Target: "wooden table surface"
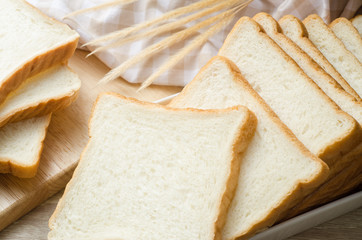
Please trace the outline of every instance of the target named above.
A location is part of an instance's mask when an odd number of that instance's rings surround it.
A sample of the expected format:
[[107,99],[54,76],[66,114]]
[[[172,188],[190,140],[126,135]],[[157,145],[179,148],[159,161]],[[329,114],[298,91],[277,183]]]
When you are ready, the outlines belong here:
[[[34,239],[39,240],[47,239],[48,228],[47,224],[48,220],[55,208],[58,201],[62,194],[61,191],[33,210],[0,232],[0,240],[30,240]],[[362,239],[362,207],[347,214],[308,230],[290,238],[291,240],[318,239],[322,240],[337,239],[348,239],[352,240]],[[69,63],[70,67],[74,69],[79,75],[82,80],[93,79],[100,79],[109,69],[95,57],[85,58],[87,53],[82,51],[77,50],[75,54],[71,59]],[[181,87],[152,86],[139,92],[136,92],[140,84],[131,84],[123,80],[118,80],[120,85],[114,90],[123,95],[136,98],[147,101],[153,101],[170,95],[180,91]]]

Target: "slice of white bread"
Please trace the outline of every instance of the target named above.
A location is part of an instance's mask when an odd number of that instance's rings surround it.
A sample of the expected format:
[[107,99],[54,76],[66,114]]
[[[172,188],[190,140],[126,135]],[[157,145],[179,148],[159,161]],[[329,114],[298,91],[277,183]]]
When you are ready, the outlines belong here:
[[160,105],[142,102],[110,93],[99,95],[90,122],[90,140],[81,157],[80,162],[59,203],[49,223],[51,229],[47,239],[214,239],[220,239],[220,230],[226,217],[227,209],[237,184],[241,159],[238,157],[247,145],[255,131],[256,117],[245,107],[239,106],[224,110],[173,109]]
[[357,29],[361,37],[362,37],[362,15],[359,15],[357,16],[352,19],[351,18],[351,22],[356,29]]
[[348,19],[342,17],[334,20],[329,26],[330,28],[334,33],[343,43],[346,48],[361,62],[362,62],[362,37],[360,36],[358,31],[352,24]]
[[1,0],[0,15],[0,96],[0,103],[4,100],[6,96],[20,85],[22,81],[36,74],[49,67],[59,63],[64,62],[71,57],[77,45],[79,35],[66,25],[46,16],[25,1],[23,0]]
[[67,106],[75,100],[78,94],[81,84],[81,82],[77,74],[72,71],[66,66],[62,64],[50,68],[24,81],[22,85],[14,91],[11,92],[2,104],[0,104],[0,127],[5,125],[8,122],[12,122],[37,116],[51,113]]
[[256,91],[308,149],[322,159],[330,166],[341,157],[340,156],[354,148],[360,141],[361,133],[359,124],[349,115],[342,111],[303,71],[274,41],[267,36],[256,22],[248,17],[242,17],[236,24],[231,32],[228,36],[218,54],[227,57],[236,64],[245,78]]
[[33,118],[15,123],[8,124],[0,129],[0,173],[10,173],[17,177],[26,178],[34,177],[37,171],[39,161],[43,146],[43,142],[46,135],[47,128],[51,118],[51,114],[41,117]]
[[241,75],[236,66],[230,61],[223,57],[217,56],[204,66],[194,80],[188,84],[178,96],[172,100],[168,106],[182,108],[199,108],[204,109],[225,108],[237,105],[244,105],[256,114],[258,123],[255,134],[243,157],[241,165],[238,186],[229,210],[223,233],[223,239],[233,239],[237,237],[244,239],[251,237],[255,233],[272,225],[278,217],[279,213],[288,208],[293,202],[302,198],[325,180],[328,173],[327,166],[319,159],[309,152],[280,120],[270,108]]
[[278,22],[271,16],[265,13],[259,13],[252,18],[261,26],[271,39],[273,39],[299,66],[336,104],[344,111],[356,119],[361,126],[362,124],[362,102],[357,101],[355,98],[342,89],[342,87],[328,74],[306,53],[291,40],[283,34]]
[[359,61],[351,52],[347,50],[343,43],[323,21],[317,14],[312,14],[302,21],[308,32],[308,37],[312,42],[350,85],[356,91],[361,98],[362,95],[362,65]]
[[295,43],[305,52],[342,86],[344,90],[350,94],[354,97],[359,101],[362,101],[361,97],[357,93],[346,81],[334,67],[330,63],[316,47],[308,38],[308,33],[303,23],[299,19],[294,16],[290,15],[286,15],[279,20],[279,23],[283,31],[283,33]]

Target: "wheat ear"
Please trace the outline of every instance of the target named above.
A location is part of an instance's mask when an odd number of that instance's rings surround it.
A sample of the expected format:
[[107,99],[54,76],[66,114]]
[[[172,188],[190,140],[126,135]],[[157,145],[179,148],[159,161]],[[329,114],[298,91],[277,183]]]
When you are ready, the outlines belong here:
[[210,37],[218,32],[229,23],[233,18],[236,12],[234,12],[229,16],[221,20],[217,23],[211,27],[205,32],[202,34],[198,36],[189,44],[175,54],[165,63],[158,68],[156,72],[155,72],[143,82],[141,86],[137,91],[139,91],[147,87],[153,83],[155,79],[156,79],[162,74],[174,66],[193,50],[198,47],[202,46]]
[[73,16],[81,14],[87,12],[98,10],[104,8],[110,7],[116,5],[123,5],[131,3],[136,1],[138,0],[115,0],[110,2],[109,2],[98,5],[94,7],[83,9],[76,11],[70,13],[64,16],[63,19],[73,17]]
[[117,38],[123,38],[141,30],[143,30],[153,25],[155,25],[170,19],[172,18],[176,18],[182,15],[199,10],[203,8],[211,6],[220,1],[221,0],[204,0],[197,2],[184,7],[181,7],[174,10],[168,12],[157,18],[141,23],[135,25],[118,31],[113,32],[104,36],[100,37],[85,44],[83,46],[92,45],[97,45],[102,42],[111,41]]
[[143,60],[147,59],[151,56],[163,50],[164,49],[169,47],[178,42],[182,41],[186,39],[199,30],[219,20],[228,16],[232,10],[229,10],[210,18],[191,27],[182,31],[176,33],[169,37],[168,37],[161,41],[146,48],[142,52],[135,56],[127,60],[119,66],[113,69],[104,76],[100,81],[100,83],[106,83],[118,77],[123,74],[126,70],[135,64]]
[[235,5],[235,4],[241,0],[231,0],[227,1],[224,1],[211,7],[191,15],[185,17],[178,20],[178,21],[167,24],[160,26],[155,29],[151,29],[147,31],[125,38],[119,40],[111,43],[105,46],[99,47],[94,50],[89,54],[91,55],[100,51],[103,51],[111,48],[118,47],[129,42],[137,41],[141,39],[150,38],[161,34],[166,32],[170,32],[186,24],[187,23],[208,15],[215,12],[219,11],[223,9],[227,9]]

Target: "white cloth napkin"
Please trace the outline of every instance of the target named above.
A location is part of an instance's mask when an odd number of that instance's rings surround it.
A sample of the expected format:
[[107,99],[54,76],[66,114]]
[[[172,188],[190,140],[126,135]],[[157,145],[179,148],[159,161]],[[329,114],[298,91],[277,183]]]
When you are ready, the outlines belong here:
[[[303,19],[310,14],[315,13],[319,15],[328,23],[332,20],[340,16],[351,18],[362,5],[362,0],[266,0],[255,0],[242,10],[231,24],[219,33],[210,38],[202,47],[195,50],[173,68],[158,78],[155,82],[157,84],[183,86],[192,80],[202,66],[212,57],[216,55],[224,40],[235,22],[242,16],[253,16],[257,13],[262,11],[270,14],[277,20],[287,14],[291,14],[301,19]],[[197,0],[180,0],[176,1],[160,0],[139,0],[134,3],[126,5],[122,7],[112,7],[92,12],[85,13],[68,19],[62,19],[65,15],[76,10],[92,7],[108,1],[102,0],[26,0],[48,15],[66,23],[80,34],[80,44],[84,44],[91,40],[108,33],[117,30],[157,17],[170,10],[195,2]],[[137,83],[142,82],[155,71],[156,68],[169,59],[169,57],[183,47],[189,40],[184,43],[178,44],[157,54],[157,56],[147,59],[131,68],[121,77],[132,83]],[[138,53],[146,47],[160,40],[160,37],[153,38],[131,43],[118,48],[109,50],[96,54],[98,58],[111,68],[116,67],[126,60]],[[189,27],[193,24],[187,24],[185,28]]]

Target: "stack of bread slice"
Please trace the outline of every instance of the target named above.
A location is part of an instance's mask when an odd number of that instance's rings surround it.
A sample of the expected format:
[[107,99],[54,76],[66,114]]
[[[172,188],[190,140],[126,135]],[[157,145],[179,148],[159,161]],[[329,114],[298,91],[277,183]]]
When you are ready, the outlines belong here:
[[[228,36],[218,54],[233,61],[247,81],[302,143],[316,156],[325,162],[330,169],[328,177],[323,184],[311,193],[306,193],[303,198],[297,199],[283,210],[279,212],[278,221],[295,216],[315,206],[330,201],[356,187],[362,182],[361,175],[362,166],[361,137],[361,124],[362,106],[360,89],[362,66],[355,54],[359,51],[351,51],[360,47],[356,31],[352,31],[354,40],[352,44],[358,47],[350,47],[351,52],[333,32],[333,28],[340,19],[331,24],[330,29],[319,16],[313,15],[304,20],[304,24],[292,16],[286,16],[280,20],[280,24],[269,15],[264,13],[256,14],[253,19],[246,17],[241,18]],[[235,227],[235,220],[241,217],[228,217],[224,232],[225,239],[233,239],[237,237],[246,237],[253,232],[239,232],[244,223],[240,223],[240,227]],[[261,223],[254,223],[259,231],[266,226]],[[228,215],[235,215],[245,210],[230,211]],[[236,197],[234,201],[241,201]],[[348,29],[352,28],[348,23]]]
[[[225,41],[217,56],[213,58],[167,107],[141,102],[110,93],[101,95],[96,102],[90,122],[89,132],[90,140],[83,153],[75,173],[49,222],[50,229],[48,239],[246,239],[278,222],[301,213],[315,206],[330,201],[361,184],[362,154],[362,107],[360,87],[362,66],[358,59],[360,47],[360,41],[352,25],[340,19],[328,26],[316,15],[309,16],[304,23],[292,16],[286,16],[280,20],[280,24],[268,14],[260,13],[253,18],[243,17],[237,22]],[[340,31],[347,31],[353,34],[353,40],[340,36]]]
[[67,26],[46,16],[23,0],[4,0],[1,2],[0,15],[0,114],[0,173],[10,173],[16,176],[26,178],[33,177],[36,173],[47,128],[51,119],[51,113],[67,106],[76,99],[80,86],[80,80],[77,75],[66,66],[66,62],[73,54],[80,36]]

